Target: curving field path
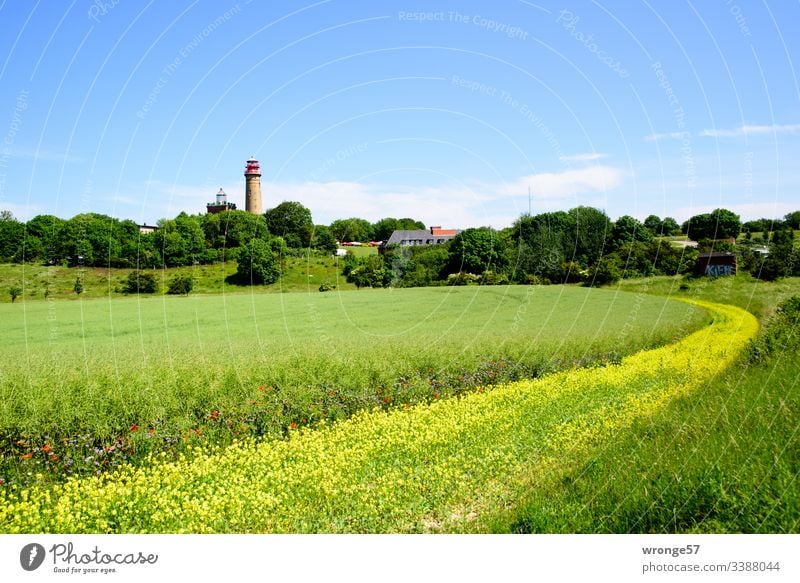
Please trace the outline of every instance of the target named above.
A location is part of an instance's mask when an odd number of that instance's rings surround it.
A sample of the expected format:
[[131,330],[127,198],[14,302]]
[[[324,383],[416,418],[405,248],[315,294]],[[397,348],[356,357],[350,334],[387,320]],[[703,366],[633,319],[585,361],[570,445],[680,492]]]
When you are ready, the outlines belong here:
[[696,389],[729,366],[758,330],[757,320],[750,313],[731,306],[694,301],[713,315],[713,324],[674,344],[629,356],[617,365],[560,372],[540,379],[512,383],[459,398],[387,412],[371,411],[332,426],[293,432],[288,440],[237,443],[223,450],[201,451],[173,462],[154,457],[148,463],[92,478],[74,479],[50,488],[0,489],[0,532],[411,532],[444,530],[513,501],[521,486],[517,479],[548,473],[567,450],[572,456],[610,439],[635,420],[654,414],[669,400]]

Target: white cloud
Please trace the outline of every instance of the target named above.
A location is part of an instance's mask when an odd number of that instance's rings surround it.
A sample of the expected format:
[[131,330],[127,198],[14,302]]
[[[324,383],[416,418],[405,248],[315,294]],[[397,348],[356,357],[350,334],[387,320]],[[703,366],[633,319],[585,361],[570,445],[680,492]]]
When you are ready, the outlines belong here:
[[774,124],[772,125],[744,125],[738,128],[732,129],[704,129],[699,135],[706,137],[737,137],[753,135],[780,134],[791,134],[800,133],[800,124],[788,124],[786,125]]
[[559,159],[562,162],[588,162],[598,160],[604,158],[608,156],[607,154],[594,152],[592,153],[586,153],[564,156],[560,156]]
[[612,190],[622,183],[623,172],[616,168],[600,165],[586,168],[552,173],[541,173],[521,177],[509,183],[490,183],[458,184],[424,187],[374,185],[349,182],[308,183],[291,185],[271,185],[261,188],[267,201],[271,190],[279,195],[277,200],[298,200],[310,208],[317,222],[329,222],[334,219],[355,216],[374,221],[387,216],[418,218],[426,223],[459,226],[491,225],[498,227],[508,226],[520,212],[527,209],[528,186],[537,208],[557,208],[567,198]]
[[608,191],[617,187],[622,183],[623,172],[618,168],[602,165],[596,165],[587,168],[551,173],[540,173],[520,178],[512,184],[504,188],[503,194],[507,196],[527,196],[527,187],[530,186],[534,199],[561,199],[582,194]]
[[668,133],[656,133],[646,136],[645,136],[644,140],[649,142],[658,141],[666,139],[670,139],[679,140],[685,138],[690,134],[687,132],[670,132]]
[[[602,194],[621,185],[623,174],[621,170],[609,166],[595,165],[587,168],[524,176],[507,183],[457,183],[421,187],[405,185],[365,183],[346,181],[287,183],[262,182],[262,199],[265,210],[287,200],[298,201],[310,209],[316,224],[327,224],[338,218],[358,217],[373,221],[389,216],[414,218],[430,224],[461,228],[486,225],[501,228],[509,226],[521,212],[527,211],[528,191],[530,186],[536,210],[561,208],[566,204],[590,204],[590,195]],[[204,212],[206,203],[211,201],[221,185],[228,195],[228,200],[244,208],[244,183],[208,186],[197,186],[150,181],[139,196],[120,193],[112,197],[116,204],[142,213],[139,220],[173,217],[182,210],[191,213]]]

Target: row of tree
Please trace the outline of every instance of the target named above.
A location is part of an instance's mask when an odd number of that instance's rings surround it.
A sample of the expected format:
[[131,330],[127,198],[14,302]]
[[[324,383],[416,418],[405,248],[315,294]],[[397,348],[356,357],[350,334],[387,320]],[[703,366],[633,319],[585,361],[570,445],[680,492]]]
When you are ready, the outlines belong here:
[[[602,282],[624,276],[685,273],[695,264],[694,251],[672,247],[662,237],[683,233],[702,243],[701,248],[731,249],[725,241],[736,238],[744,228],[748,236],[758,227],[766,241],[786,239],[772,256],[784,256],[787,265],[792,265],[793,236],[782,237],[778,234],[800,226],[800,210],[785,216],[783,221],[763,219],[742,224],[738,216],[725,208],[697,215],[680,225],[673,218],[651,215],[642,222],[626,214],[612,222],[603,211],[590,207],[522,216],[510,227],[502,230],[482,228],[464,230],[448,245],[389,250],[382,257],[345,260],[344,271],[357,285],[429,285],[435,282],[468,282],[472,277],[502,281],[573,281],[581,279]],[[7,210],[0,213],[0,261],[40,261],[47,264],[140,268],[171,267],[233,260],[240,262],[240,280],[252,283],[269,283],[277,279],[279,257],[309,249],[332,254],[340,241],[387,240],[396,229],[424,229],[424,224],[411,218],[385,218],[373,223],[359,218],[339,219],[328,225],[314,225],[310,210],[298,202],[286,201],[258,216],[239,210],[205,215],[181,215],[159,221],[156,233],[141,234],[137,223],[94,213],[79,214],[67,221],[51,215],[38,215],[26,223],[15,220]],[[753,265],[759,257],[753,252],[745,258]]]
[[182,213],[173,219],[162,219],[157,223],[158,231],[148,234],[141,234],[138,226],[133,220],[121,220],[97,213],[82,213],[67,220],[51,215],[39,215],[24,223],[17,220],[7,210],[0,213],[0,262],[40,261],[49,264],[119,267],[169,267],[211,263],[234,258],[230,255],[256,239],[268,242],[278,236],[282,241],[272,244],[278,251],[313,248],[331,254],[337,247],[337,241],[354,241],[387,240],[395,229],[425,229],[424,223],[408,218],[385,218],[374,223],[358,218],[336,220],[330,226],[314,225],[310,210],[298,202],[287,201],[259,216],[243,211],[228,211],[217,214],[189,215]]
[[[497,231],[489,228],[468,229],[461,232],[446,246],[389,247],[382,257],[359,258],[352,256],[345,259],[343,273],[358,286],[417,286],[451,284],[516,282],[520,283],[579,282],[596,285],[612,282],[624,277],[685,274],[693,272],[700,251],[736,251],[740,256],[740,265],[756,276],[771,279],[787,275],[800,275],[800,250],[796,247],[791,229],[793,215],[787,215],[786,221],[769,221],[770,227],[780,229],[764,235],[769,243],[768,255],[751,240],[735,246],[730,240],[740,235],[742,227],[739,217],[725,208],[692,217],[681,226],[672,218],[661,219],[653,214],[643,222],[626,215],[612,222],[602,210],[589,207],[578,207],[570,210],[522,216],[509,228]],[[682,233],[699,242],[698,248],[676,246],[662,236]]]

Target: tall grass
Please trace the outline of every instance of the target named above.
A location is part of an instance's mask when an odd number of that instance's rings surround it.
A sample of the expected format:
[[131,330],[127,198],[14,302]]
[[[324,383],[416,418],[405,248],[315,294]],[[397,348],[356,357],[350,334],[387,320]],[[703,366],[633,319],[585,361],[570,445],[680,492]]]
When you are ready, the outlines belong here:
[[758,328],[754,317],[734,307],[705,305],[714,314],[714,323],[675,344],[625,357],[619,365],[562,372],[544,378],[502,385],[491,391],[390,412],[364,412],[330,428],[293,432],[289,440],[244,441],[216,451],[195,450],[172,463],[152,455],[147,465],[50,487],[0,489],[0,520],[10,532],[52,531],[59,532],[387,532],[449,529],[466,522],[514,497],[527,476],[536,475],[546,479],[565,457],[580,456],[634,422],[655,416],[669,400],[692,392],[734,360]]
[[[800,323],[796,306],[792,316],[775,312],[793,296],[800,296],[800,278],[765,283],[743,276],[713,281],[694,280],[688,293],[709,297],[725,297],[729,302],[749,307],[762,316],[762,330],[752,345],[728,371],[672,402],[652,418],[642,419],[597,447],[590,456],[568,456],[546,480],[530,475],[521,496],[509,509],[486,516],[480,524],[469,525],[475,530],[497,532],[631,532],[800,533],[800,367],[797,357],[800,346]],[[629,284],[625,287],[662,291],[673,287],[668,279]]]
[[[135,457],[184,443],[226,443],[240,436],[282,435],[291,427],[346,418],[363,409],[399,407],[453,396],[487,385],[534,377],[573,366],[615,361],[639,349],[664,344],[700,326],[708,318],[698,308],[653,297],[571,287],[438,288],[405,290],[367,290],[347,293],[145,298],[2,305],[4,359],[0,367],[0,448],[4,454],[2,480],[27,480],[40,469],[75,471],[91,453],[90,471],[98,464]],[[57,460],[40,455],[42,447],[55,448]],[[93,451],[115,447],[100,463]]]

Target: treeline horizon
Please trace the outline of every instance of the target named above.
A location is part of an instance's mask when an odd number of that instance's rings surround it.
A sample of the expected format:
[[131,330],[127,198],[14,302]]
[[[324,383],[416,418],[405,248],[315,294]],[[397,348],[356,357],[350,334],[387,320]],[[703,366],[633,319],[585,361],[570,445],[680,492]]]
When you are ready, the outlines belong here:
[[[601,283],[634,276],[689,273],[696,262],[696,250],[681,249],[664,242],[663,237],[682,235],[700,243],[699,250],[734,251],[742,254],[746,270],[761,272],[766,256],[752,251],[759,242],[774,247],[769,254],[773,263],[779,258],[784,267],[768,268],[778,277],[795,272],[792,229],[800,229],[800,211],[789,213],[781,219],[759,219],[742,223],[738,215],[725,208],[694,216],[680,225],[674,218],[649,215],[643,222],[626,214],[612,221],[602,209],[580,206],[567,210],[520,216],[511,226],[501,229],[482,227],[463,229],[449,244],[387,250],[380,258],[348,258],[344,272],[357,286],[426,285],[451,281],[458,283],[484,282],[549,283],[588,280]],[[340,241],[387,241],[394,230],[425,229],[426,225],[417,219],[387,217],[373,223],[357,217],[335,220],[329,225],[315,225],[310,210],[297,201],[286,201],[258,215],[239,210],[191,215],[182,212],[173,219],[160,219],[154,233],[140,233],[137,222],[89,212],[65,220],[53,215],[39,215],[26,222],[17,221],[9,211],[0,211],[0,262],[40,262],[51,265],[145,269],[175,267],[238,260],[244,251],[252,256],[254,241],[264,241],[261,251],[277,258],[307,252],[334,253]],[[737,250],[732,243],[744,231],[746,243]]]

